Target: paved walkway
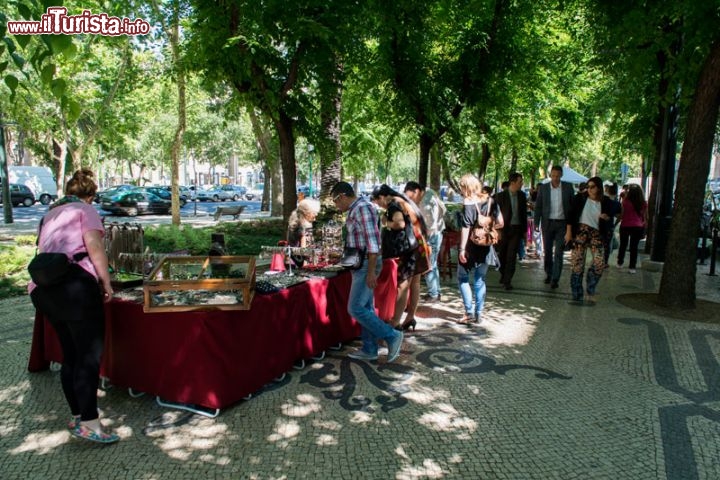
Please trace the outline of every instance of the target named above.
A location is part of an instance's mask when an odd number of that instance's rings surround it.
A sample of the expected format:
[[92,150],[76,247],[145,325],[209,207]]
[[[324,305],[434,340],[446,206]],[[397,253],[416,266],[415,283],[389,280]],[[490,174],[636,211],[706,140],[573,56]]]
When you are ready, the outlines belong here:
[[[0,453],[1,479],[112,478],[137,479],[259,478],[406,479],[720,479],[720,326],[674,320],[627,309],[614,300],[621,293],[657,290],[660,274],[643,271],[634,276],[612,268],[601,280],[600,300],[595,307],[569,306],[567,267],[559,291],[550,291],[544,283],[540,261],[520,264],[511,293],[499,288],[497,272],[490,273],[487,305],[482,327],[466,328],[447,321],[460,313],[460,301],[453,283],[444,285],[445,304],[421,307],[418,331],[407,335],[400,358],[395,364],[365,363],[346,358],[349,346],[288,375],[281,382],[268,386],[254,398],[231,407],[214,419],[162,408],[149,398],[131,398],[125,390],[111,389],[102,393],[103,420],[124,438],[117,446],[93,446],[71,438],[64,427],[67,415],[57,372],[29,374],[26,369],[34,313],[26,297],[0,302]],[[720,301],[720,277],[707,277],[707,267],[699,268],[698,290],[703,298]]]

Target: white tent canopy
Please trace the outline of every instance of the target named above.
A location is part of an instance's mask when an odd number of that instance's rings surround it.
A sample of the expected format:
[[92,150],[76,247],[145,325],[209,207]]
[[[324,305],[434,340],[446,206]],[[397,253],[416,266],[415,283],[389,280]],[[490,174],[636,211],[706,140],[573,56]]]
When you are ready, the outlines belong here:
[[[561,179],[562,180],[573,184],[577,184],[588,180],[588,178],[584,176],[575,170],[568,166],[563,166],[563,175]],[[549,176],[543,180],[542,183],[546,183],[550,181]]]

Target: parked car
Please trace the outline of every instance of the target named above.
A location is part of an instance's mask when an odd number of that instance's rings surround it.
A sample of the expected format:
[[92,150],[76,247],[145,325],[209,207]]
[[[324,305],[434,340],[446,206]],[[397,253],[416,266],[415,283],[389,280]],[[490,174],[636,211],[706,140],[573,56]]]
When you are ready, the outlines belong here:
[[47,167],[33,166],[9,166],[8,169],[10,183],[22,184],[28,187],[33,193],[35,199],[40,201],[43,205],[47,205],[57,198],[57,186],[51,170]]
[[309,197],[310,191],[310,187],[306,185],[302,185],[297,187],[297,191],[298,197],[301,193],[305,198]]
[[[195,200],[195,192],[194,187],[189,187],[181,185],[177,188],[179,188],[179,194],[181,202],[181,206],[184,206],[187,202]],[[169,192],[171,192],[172,187],[170,186],[162,187]]]
[[264,188],[264,184],[263,183],[260,183],[256,184],[254,189],[248,190],[246,194],[246,199],[249,200],[261,200],[262,198]]
[[128,191],[137,188],[136,186],[127,184],[122,184],[107,188],[106,190],[96,192],[94,200],[97,203],[102,203],[105,197],[109,198],[114,196],[120,193]]
[[[156,195],[163,199],[171,201],[172,199],[172,194],[168,187],[155,187],[152,186],[148,187],[142,187],[147,191]],[[182,207],[186,204],[186,200],[184,200],[181,195],[179,199],[180,203],[180,207]]]
[[137,188],[133,190],[119,193],[113,197],[104,199],[101,205],[101,209],[115,214],[133,216],[144,214],[169,214],[171,206],[170,200],[164,199],[142,188]]
[[244,197],[247,192],[247,188],[243,186],[237,185],[221,185],[221,189],[231,194],[233,201],[237,201]]
[[216,202],[223,201],[232,200],[232,194],[218,186],[214,186],[207,189],[197,191],[197,201],[211,201]]
[[[28,207],[32,206],[36,200],[34,195],[31,189],[27,186],[23,184],[19,184],[9,183],[10,198],[10,202],[13,206],[17,206],[22,205]],[[0,203],[2,203],[2,197],[0,194]]]

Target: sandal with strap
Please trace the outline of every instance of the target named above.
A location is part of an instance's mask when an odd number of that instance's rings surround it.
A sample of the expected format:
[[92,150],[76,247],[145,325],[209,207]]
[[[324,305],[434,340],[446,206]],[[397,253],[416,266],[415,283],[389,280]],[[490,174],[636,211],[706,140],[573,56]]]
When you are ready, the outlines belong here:
[[108,434],[103,432],[99,433],[91,429],[80,424],[78,424],[71,432],[73,436],[90,441],[97,443],[105,444],[109,444],[117,442],[121,439],[117,434]]
[[66,425],[69,430],[73,430],[79,426],[81,421],[81,416],[79,415],[73,415]]

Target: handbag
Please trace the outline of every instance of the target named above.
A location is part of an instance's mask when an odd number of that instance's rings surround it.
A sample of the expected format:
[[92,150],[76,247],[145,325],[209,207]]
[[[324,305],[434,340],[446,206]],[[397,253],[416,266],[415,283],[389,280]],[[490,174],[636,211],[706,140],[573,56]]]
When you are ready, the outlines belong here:
[[[476,223],[470,231],[469,240],[474,244],[480,246],[487,246],[496,245],[500,239],[499,231],[495,227],[495,221],[491,216],[483,215],[476,203],[475,205],[478,215]],[[490,205],[488,202],[487,209],[489,212]]]
[[419,248],[419,243],[409,218],[406,216],[405,228],[401,230],[395,230],[387,228],[383,229],[381,237],[382,251],[382,255],[383,259],[400,257]]
[[343,256],[337,264],[351,270],[356,270],[360,269],[363,265],[365,257],[365,250],[356,248],[349,247],[345,247],[343,251]]
[[74,255],[72,259],[63,253],[42,252],[37,254],[28,265],[28,271],[33,281],[36,285],[44,287],[58,284],[62,282],[71,270],[71,267],[78,261],[88,255],[87,252],[81,252]]
[[485,262],[489,267],[493,267],[497,270],[499,270],[501,265],[499,257],[493,245],[490,245],[488,253],[486,256]]

